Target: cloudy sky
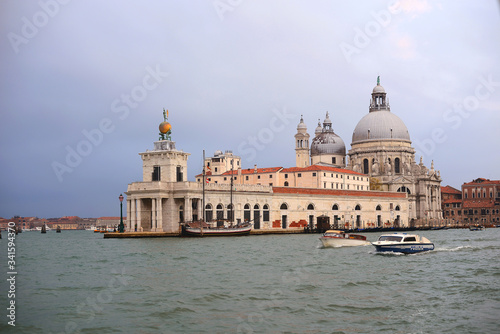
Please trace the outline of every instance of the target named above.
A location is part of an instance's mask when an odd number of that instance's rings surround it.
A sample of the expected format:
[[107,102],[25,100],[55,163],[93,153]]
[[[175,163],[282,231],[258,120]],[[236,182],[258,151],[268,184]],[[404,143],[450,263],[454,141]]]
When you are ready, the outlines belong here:
[[217,150],[231,150],[243,158],[243,167],[295,166],[294,136],[301,114],[312,135],[318,122],[329,110],[335,132],[343,138],[349,151],[353,129],[368,110],[370,95],[379,74],[391,104],[391,110],[405,122],[418,155],[429,168],[432,160],[443,179],[443,184],[459,188],[463,183],[479,177],[500,179],[500,9],[497,1],[330,1],[252,0],[134,1],[4,0],[0,5],[0,152],[0,217],[22,216],[55,217],[69,215],[92,217],[119,215],[119,194],[125,192],[129,183],[142,180],[142,162],[138,153],[153,148],[164,108],[168,109],[176,147],[190,153],[188,177],[191,181],[201,170],[203,149],[209,157]]

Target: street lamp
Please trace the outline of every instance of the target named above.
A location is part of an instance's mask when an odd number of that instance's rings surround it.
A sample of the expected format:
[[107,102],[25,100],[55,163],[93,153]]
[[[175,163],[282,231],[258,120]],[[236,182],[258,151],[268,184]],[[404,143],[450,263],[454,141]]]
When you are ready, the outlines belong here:
[[123,203],[122,203],[124,198],[122,194],[121,193],[119,197],[120,203],[120,223],[118,227],[118,232],[123,233],[124,231],[123,217],[122,210]]

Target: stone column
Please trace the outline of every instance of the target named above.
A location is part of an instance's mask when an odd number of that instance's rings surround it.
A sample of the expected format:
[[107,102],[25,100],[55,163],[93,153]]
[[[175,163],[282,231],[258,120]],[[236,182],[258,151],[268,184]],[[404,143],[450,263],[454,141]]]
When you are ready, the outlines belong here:
[[126,225],[126,229],[127,231],[131,231],[131,227],[132,211],[131,204],[133,202],[129,199],[127,199],[127,214]]
[[192,199],[186,196],[184,199],[184,221],[192,221]]
[[135,230],[135,225],[137,221],[137,216],[136,203],[136,199],[134,198],[132,198],[131,203],[131,208],[130,223],[130,227],[129,231],[134,232]]
[[163,208],[162,198],[160,197],[158,198],[157,199],[157,231],[163,231]]
[[201,197],[200,199],[199,197],[198,202],[198,219],[201,220],[203,219],[203,209],[204,211],[203,204],[204,204]]
[[156,200],[155,198],[151,198],[151,231],[156,231],[156,214],[157,216],[156,207]]
[[137,225],[137,230],[138,232],[142,232],[143,231],[142,224],[142,207],[141,203],[142,199],[140,198],[138,198],[136,203],[137,219],[136,223]]

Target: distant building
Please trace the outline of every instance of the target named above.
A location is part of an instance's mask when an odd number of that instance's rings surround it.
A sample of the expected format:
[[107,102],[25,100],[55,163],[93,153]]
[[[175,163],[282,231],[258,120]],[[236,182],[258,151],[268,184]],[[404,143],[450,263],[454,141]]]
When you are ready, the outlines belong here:
[[[96,219],[96,227],[100,227],[104,226],[108,228],[118,228],[118,226],[120,223],[120,217],[100,217]],[[126,218],[127,217],[123,217],[123,220],[125,224]]]
[[448,185],[449,186],[441,187],[441,193],[442,203],[443,217],[446,221],[448,225],[454,226],[463,224],[464,220],[463,221],[462,198],[462,191],[459,190]]
[[467,224],[481,224],[485,225],[494,224],[500,224],[500,180],[491,180],[482,178],[478,178],[468,183],[464,183],[462,186],[462,194],[464,222]]

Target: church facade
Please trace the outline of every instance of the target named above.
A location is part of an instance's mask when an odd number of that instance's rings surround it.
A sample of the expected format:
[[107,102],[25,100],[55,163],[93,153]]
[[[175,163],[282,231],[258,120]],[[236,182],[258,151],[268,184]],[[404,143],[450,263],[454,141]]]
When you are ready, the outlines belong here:
[[390,112],[384,89],[378,83],[373,92],[369,115],[376,115],[362,118],[355,130],[347,161],[345,145],[342,139],[335,133],[328,112],[322,125],[318,124],[312,141],[302,116],[298,125],[295,139],[296,167],[242,168],[241,158],[229,152],[216,151],[214,156],[205,159],[204,172],[196,176],[194,181],[188,181],[186,173],[189,153],[177,150],[170,136],[160,136],[160,140],[155,142],[153,150],[140,153],[143,163],[143,181],[129,184],[127,191],[127,231],[158,231],[175,233],[179,231],[180,223],[201,220],[214,224],[233,224],[244,221],[251,221],[255,229],[294,229],[308,227],[326,226],[334,228],[360,228],[396,226],[407,227],[421,223],[423,218],[440,218],[440,173],[414,162],[415,151],[411,146],[407,129],[403,122],[394,115],[387,116]]

